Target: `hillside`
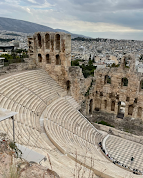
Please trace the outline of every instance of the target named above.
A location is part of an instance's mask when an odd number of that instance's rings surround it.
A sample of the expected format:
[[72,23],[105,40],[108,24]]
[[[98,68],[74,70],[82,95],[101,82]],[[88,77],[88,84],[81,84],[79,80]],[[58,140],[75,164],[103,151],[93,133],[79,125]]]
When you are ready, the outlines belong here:
[[39,31],[44,32],[48,31],[55,32],[57,31],[69,33],[71,34],[72,38],[79,37],[83,37],[83,35],[81,35],[73,34],[67,31],[60,29],[54,29],[47,26],[42,25],[26,21],[14,19],[8,18],[0,17],[0,30],[14,31],[17,32],[30,33],[34,33]]

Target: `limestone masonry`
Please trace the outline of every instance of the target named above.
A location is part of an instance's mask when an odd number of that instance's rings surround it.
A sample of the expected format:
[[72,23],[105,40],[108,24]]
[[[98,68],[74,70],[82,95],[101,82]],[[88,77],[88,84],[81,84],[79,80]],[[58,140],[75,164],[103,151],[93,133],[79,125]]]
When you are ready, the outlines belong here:
[[[87,114],[91,114],[95,110],[99,110],[104,111],[108,113],[113,113],[120,118],[129,117],[142,119],[143,117],[142,111],[143,105],[143,74],[135,71],[135,57],[130,54],[123,56],[120,67],[107,68],[95,70],[94,77],[90,77],[85,79],[82,73],[82,69],[77,66],[71,67],[71,38],[70,34],[61,33],[45,32],[36,32],[33,37],[28,39],[29,47],[29,54],[31,59],[33,59],[36,65],[46,70],[50,76],[58,82],[63,88],[67,90],[67,93],[75,98],[77,102],[83,105],[83,113]],[[126,64],[130,64],[127,67]]]

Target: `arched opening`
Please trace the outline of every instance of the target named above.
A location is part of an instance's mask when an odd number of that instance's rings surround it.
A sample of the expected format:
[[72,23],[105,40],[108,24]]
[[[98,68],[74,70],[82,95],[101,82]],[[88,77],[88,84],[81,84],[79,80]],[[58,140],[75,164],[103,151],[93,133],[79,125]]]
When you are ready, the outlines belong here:
[[121,82],[121,86],[128,86],[128,79],[126,78],[122,78]]
[[143,90],[143,80],[141,80],[140,83],[140,91]]
[[138,100],[138,98],[135,98],[134,103],[137,104]]
[[101,99],[99,99],[97,98],[95,105],[95,110],[98,111],[101,109]]
[[58,55],[56,55],[56,65],[61,65],[61,63],[60,56]]
[[137,112],[138,117],[140,117],[141,119],[142,115],[142,108],[140,106],[138,109],[138,114]]
[[29,45],[33,44],[31,43],[33,42],[29,41]]
[[41,54],[38,54],[38,62],[42,63],[40,62],[42,62],[42,58]]
[[124,118],[125,110],[125,106],[126,106],[125,102],[119,101],[118,104],[118,112],[117,117],[123,119]]
[[56,50],[60,50],[60,35],[58,34],[56,34],[55,38],[56,46]]
[[67,91],[71,90],[70,89],[71,83],[68,79],[67,83],[66,81]]
[[128,110],[128,115],[132,116],[133,112],[133,107],[134,109],[133,105],[129,105]]
[[50,55],[48,53],[46,56],[46,62],[47,64],[51,64],[51,62]]
[[111,84],[111,77],[107,75],[106,75],[104,80],[104,84]]
[[115,101],[111,101],[111,111],[115,111]]
[[104,109],[107,109],[107,100],[104,100]]
[[130,101],[130,97],[126,97],[126,101],[129,102]]
[[33,53],[33,51],[31,50],[28,51],[31,53]]
[[50,49],[50,35],[47,33],[45,36],[45,41],[46,49]]
[[102,97],[103,96],[103,92],[100,92],[100,96]]
[[42,45],[41,36],[38,32],[37,36],[38,40],[38,45],[41,49]]
[[93,110],[93,99],[91,99],[89,105],[89,114],[92,114]]

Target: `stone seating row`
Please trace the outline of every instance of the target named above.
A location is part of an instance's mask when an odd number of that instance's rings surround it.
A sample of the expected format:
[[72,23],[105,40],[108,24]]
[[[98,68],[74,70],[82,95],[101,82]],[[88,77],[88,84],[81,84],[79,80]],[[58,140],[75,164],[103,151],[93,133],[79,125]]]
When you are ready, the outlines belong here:
[[[102,155],[97,147],[97,143],[103,137],[92,126],[77,110],[75,110],[69,102],[62,98],[58,99],[63,93],[65,94],[63,90],[53,79],[48,76],[48,74],[41,70],[32,70],[34,71],[23,72],[7,78],[0,80],[0,85],[1,89],[0,94],[0,107],[14,111],[18,112],[17,116],[15,116],[15,134],[16,142],[21,144],[46,156],[49,155],[52,162],[53,170],[57,172],[61,177],[75,177],[75,173],[74,170],[77,169],[74,165],[79,165],[78,169],[84,170],[85,177],[93,177],[89,168],[91,166],[98,170],[102,173],[103,166],[106,170],[104,172],[109,175],[109,171],[110,165],[108,168],[108,160],[106,166],[106,160]],[[7,120],[0,122],[0,130],[5,131],[12,140],[13,137],[12,119],[7,119]],[[44,116],[48,118],[49,120],[45,122],[45,126],[46,132],[50,139],[52,138],[56,143],[55,145],[48,139],[46,135],[40,131],[39,127],[40,125],[39,120],[40,116],[45,108]],[[80,161],[88,166],[88,168],[84,167],[71,159],[71,157]],[[111,170],[115,170],[115,175],[119,173],[122,170],[116,170],[115,165],[111,166]],[[50,164],[48,159],[42,164],[49,168],[50,168]],[[66,153],[72,157],[66,156]],[[92,161],[94,165],[90,165]]]
[[97,169],[101,171],[102,172],[104,167],[104,171],[109,173],[110,172],[113,177],[124,177],[125,173],[128,178],[130,175],[130,173],[128,173],[120,168],[119,168],[112,163],[104,157],[100,150],[100,149],[97,145],[103,138],[102,134],[100,133],[94,128],[92,126],[85,118],[66,101],[65,98],[59,98],[48,106],[44,112],[44,126],[47,134],[53,144],[63,153],[69,155],[67,156],[73,159],[71,160],[76,160],[89,167],[91,166],[91,162],[93,163],[92,167],[97,170]]
[[40,129],[39,126],[40,126],[39,123],[39,116],[38,112],[41,107],[41,109],[40,113],[45,109],[45,105],[42,101],[41,103],[38,102],[35,104],[39,103],[39,105],[34,106],[31,110],[27,107],[24,106],[20,104],[15,101],[11,100],[10,99],[5,97],[6,96],[1,95],[1,100],[0,107],[7,109],[9,109],[18,113],[17,114],[15,117],[15,120],[20,122],[23,123],[24,123],[35,128]]
[[[52,121],[56,123],[64,128],[65,128],[75,134],[81,137],[90,142],[95,144],[96,138],[96,134],[100,134],[84,119],[83,118],[79,113],[79,112],[74,109],[71,105],[64,100],[64,98],[60,98],[51,104],[46,111],[45,118],[47,118]],[[87,131],[88,129],[88,133]]]
[[52,121],[48,120],[47,119],[45,126],[45,127],[47,134],[55,144],[59,150],[65,154],[67,154],[73,157],[73,159],[81,162],[90,167],[90,166],[95,169],[97,169],[97,166],[100,170],[103,166],[105,169],[105,170],[110,167],[111,170],[116,170],[116,169],[113,164],[111,166],[110,162],[105,159],[102,155],[99,148],[96,146],[90,143],[78,136],[69,131],[61,126],[60,126]]
[[[47,73],[42,70],[37,70],[33,71],[31,72],[31,71],[26,73],[26,75],[22,74],[22,73],[18,75],[15,75],[14,78],[18,81],[23,82],[22,83],[27,85],[28,82],[30,88],[31,86],[32,88],[32,84],[38,84],[40,86],[41,84],[46,86],[50,86],[50,87],[54,88],[55,91],[61,93],[59,92],[64,92],[64,91],[52,78],[48,75],[47,74]],[[32,83],[30,83],[31,80],[35,81]],[[30,74],[32,73],[32,75]],[[21,80],[22,78],[22,81]]]
[[[68,158],[56,150],[55,149],[53,150],[45,140],[44,142],[43,136],[37,130],[33,129],[28,126],[24,124],[18,123],[16,120],[15,122],[15,134],[16,142],[21,144],[37,152],[46,156],[49,155],[52,163],[52,165],[55,171],[60,174],[64,172],[61,171],[67,171],[65,172],[69,174],[64,174],[63,177],[67,177],[67,175],[72,178],[73,176],[74,175],[70,173],[75,169],[75,162],[72,163],[72,167],[71,164],[72,160],[66,159]],[[5,120],[0,123],[0,130],[1,130],[8,134],[11,139],[13,138],[12,125],[12,120]],[[76,164],[78,165],[77,168],[76,172],[78,172],[78,168],[83,169],[87,172],[86,173],[84,173],[85,178],[87,175],[91,174],[89,170],[81,165]],[[49,168],[50,166],[50,164],[48,160],[42,164],[44,166]],[[73,168],[71,171],[71,167]],[[96,176],[94,175],[94,177],[98,177]],[[93,176],[88,176],[91,177]],[[69,167],[67,166],[69,165]],[[69,164],[68,163],[69,161]]]
[[[57,144],[65,150],[68,150],[69,153],[74,155],[75,157],[76,150],[81,153],[82,151],[82,161],[83,161],[86,151],[89,155],[92,154],[96,154],[98,158],[102,159],[100,157],[99,151],[97,151],[97,141],[96,141],[99,135],[102,135],[94,128],[80,115],[78,111],[76,111],[64,98],[60,98],[55,101],[50,105],[46,111],[45,117],[47,120],[45,119],[45,128],[47,133],[56,143]],[[75,127],[78,126],[78,129]],[[99,153],[99,158],[98,156]]]
[[[17,94],[18,90],[20,94],[22,94],[22,90],[24,94],[28,97],[29,92],[31,96],[31,92],[32,93],[44,101],[46,101],[46,96],[51,95],[49,94],[54,95],[59,95],[59,94],[55,92],[55,90],[47,84],[48,85],[44,86],[41,83],[40,87],[38,83],[37,84],[33,84],[33,89],[30,88],[31,83],[35,83],[35,81],[31,80],[30,80],[28,84],[27,82],[24,86],[23,83],[21,81],[17,81],[13,80],[13,79],[12,77],[10,81],[10,78],[8,84],[4,85],[1,80],[1,88],[3,92],[3,94],[8,95],[8,97],[11,93],[13,97]],[[15,91],[15,95],[14,95],[13,91]]]
[[[15,118],[17,121],[28,124],[28,125],[38,129],[40,128],[39,119],[39,118],[43,111],[46,107],[49,104],[54,100],[58,98],[59,96],[48,84],[47,82],[44,89],[41,85],[40,90],[38,84],[35,85],[35,79],[32,77],[37,74],[37,78],[40,77],[42,81],[42,70],[39,71],[41,72],[34,71],[26,72],[9,77],[5,79],[0,80],[1,93],[0,98],[0,107],[14,111],[18,112],[17,116]],[[27,80],[29,79],[26,78],[30,76],[32,76],[29,82],[24,85],[14,79],[18,76],[20,81],[23,81],[22,77]],[[33,83],[33,87],[34,85],[33,91],[29,88]],[[58,92],[60,93],[63,89],[62,89]],[[53,79],[53,83],[57,83],[54,81]],[[38,92],[35,91],[40,91],[40,93]],[[50,80],[52,80],[51,77]]]
[[[88,149],[88,152],[96,154],[99,152],[96,149],[97,146],[96,146],[92,144],[80,137],[75,134],[74,134],[66,129],[56,124],[49,120],[47,120],[47,128],[49,133],[50,131],[50,136],[52,136],[56,142],[57,143],[62,146],[62,149],[63,147],[66,151],[68,148],[68,152],[71,152],[75,154],[76,152],[76,150],[78,150],[77,153],[82,152],[82,154],[86,152]],[[98,158],[98,155],[97,156]]]
[[69,102],[73,107],[74,108],[78,110],[82,108],[81,107],[77,101],[76,103],[76,101],[73,97],[69,96],[65,96],[65,100]]
[[[70,166],[71,161],[70,159],[66,160],[66,156],[62,155],[61,154],[56,148],[51,148],[48,143],[44,139],[43,134],[41,134],[37,128],[40,126],[39,121],[40,113],[42,113],[46,106],[54,100],[58,98],[60,96],[57,96],[55,90],[47,84],[46,83],[44,88],[41,82],[41,87],[38,84],[31,84],[30,87],[32,86],[35,88],[32,88],[33,92],[29,89],[29,84],[22,85],[21,83],[14,79],[14,76],[0,81],[0,87],[1,89],[0,94],[0,107],[14,111],[18,112],[18,113],[15,117],[15,138],[17,143],[19,143],[36,151],[47,156],[47,152],[48,153],[51,159],[54,168],[57,173],[58,173],[59,170],[59,175],[64,172],[63,176],[67,177],[71,175],[71,168],[63,164],[65,163],[64,158],[68,164],[68,161]],[[1,130],[7,133],[10,139],[13,139],[13,132],[12,121],[11,119],[7,119],[7,120],[0,122],[0,130]],[[45,166],[49,168],[50,166],[48,159],[44,164],[45,164]],[[28,82],[34,83],[36,81],[31,78],[31,79],[32,80]],[[44,95],[40,96],[40,92],[43,93],[45,92],[45,97]],[[24,71],[24,77],[28,77],[30,75],[26,76],[25,74],[26,74]],[[73,161],[72,166],[76,165]],[[62,88],[59,92],[59,93],[62,92]],[[40,87],[40,91],[38,94],[39,88]],[[34,71],[31,72],[31,76],[33,72]],[[21,79],[19,78],[19,80],[23,80]],[[85,171],[89,172],[89,170]],[[36,92],[33,91],[35,90]]]

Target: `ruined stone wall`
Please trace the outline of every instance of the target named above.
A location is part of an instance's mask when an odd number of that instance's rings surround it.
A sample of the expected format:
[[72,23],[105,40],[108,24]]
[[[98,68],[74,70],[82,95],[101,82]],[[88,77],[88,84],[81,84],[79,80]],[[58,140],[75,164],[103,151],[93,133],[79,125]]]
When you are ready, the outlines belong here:
[[55,80],[66,90],[68,95],[72,95],[77,102],[81,103],[85,100],[85,96],[84,96],[89,87],[91,83],[92,77],[85,79],[82,73],[82,69],[79,67],[71,67],[71,34],[48,32],[36,32],[33,37],[28,38],[29,50],[29,54],[30,58],[34,61],[37,66],[42,68],[47,71],[50,76]]
[[114,135],[122,138],[125,139],[136,142],[137,143],[143,144],[143,136],[142,136],[143,134],[139,135],[135,135],[131,133],[125,132],[120,130],[114,129],[116,128],[111,128],[111,127],[95,123],[91,123],[99,130],[102,130],[110,134],[110,135]]
[[[50,76],[55,80],[67,91],[68,95],[72,95],[78,103],[82,104],[86,103],[82,106],[85,107],[85,114],[91,114],[95,110],[99,110],[104,111],[108,113],[112,113],[121,118],[126,117],[138,118],[143,119],[143,74],[135,72],[135,59],[133,55],[127,55],[123,57],[121,63],[120,67],[116,68],[107,68],[95,70],[94,78],[91,77],[86,79],[83,76],[82,71],[80,67],[71,67],[71,35],[63,33],[45,32],[39,32],[35,33],[33,37],[28,39],[29,49],[29,54],[30,58],[34,61],[37,66],[42,68],[47,71]],[[129,67],[125,65],[129,63]],[[124,103],[124,108],[122,106]]]
[[[92,110],[98,110],[105,111],[109,113],[112,113],[118,116],[120,113],[121,103],[125,103],[124,104],[125,111],[123,117],[127,117],[138,118],[143,119],[143,109],[142,111],[143,105],[143,90],[142,83],[143,75],[140,73],[135,72],[135,59],[133,55],[127,55],[123,57],[120,67],[116,68],[107,68],[103,69],[95,70],[95,75],[96,81],[93,92],[87,100],[86,99],[87,106],[86,110],[88,115],[90,109],[88,108],[92,107]],[[125,62],[126,58],[128,58],[130,62],[130,66],[129,67],[125,66]],[[92,106],[90,106],[90,101],[93,100]]]
[[26,70],[31,70],[36,69],[36,66],[34,62],[33,64],[33,61],[28,58],[25,58],[24,61],[26,62],[22,63],[13,63],[8,65],[10,66],[5,66],[0,68],[0,76],[3,75],[15,72],[18,72]]
[[68,67],[70,67],[71,63],[71,36],[72,35],[63,33],[45,32],[39,32],[34,34],[33,38],[29,38],[28,40],[29,46],[29,53],[30,57],[34,59],[37,66],[42,68],[46,70],[52,78],[56,80],[62,87],[66,89],[66,83],[68,80]]
[[81,68],[77,66],[72,66],[74,67],[69,67],[69,79],[71,83],[70,94],[74,97],[76,101],[81,104],[83,101],[84,103],[85,98],[85,94],[90,86],[92,79],[92,77],[84,78],[82,71],[82,69]]

